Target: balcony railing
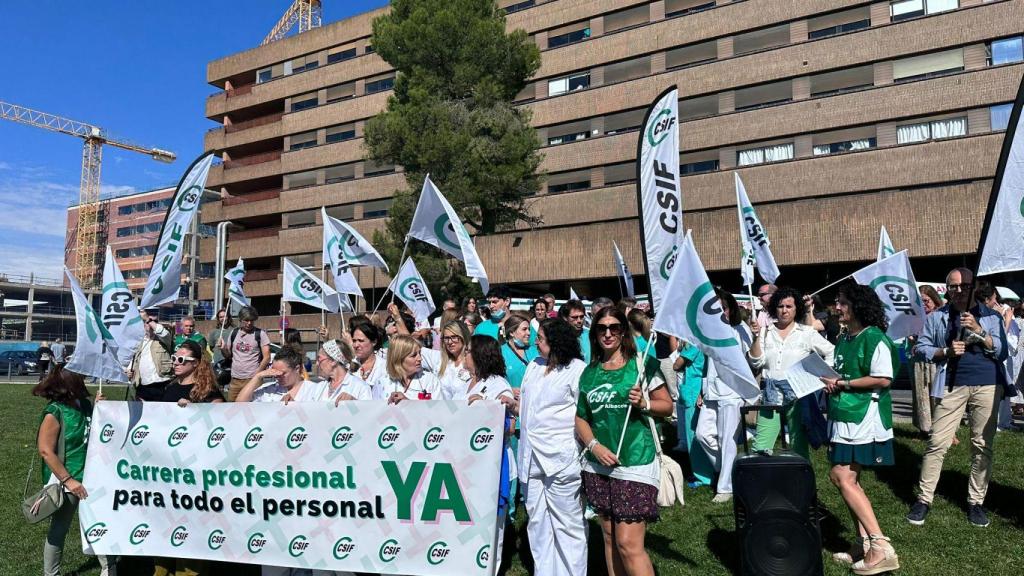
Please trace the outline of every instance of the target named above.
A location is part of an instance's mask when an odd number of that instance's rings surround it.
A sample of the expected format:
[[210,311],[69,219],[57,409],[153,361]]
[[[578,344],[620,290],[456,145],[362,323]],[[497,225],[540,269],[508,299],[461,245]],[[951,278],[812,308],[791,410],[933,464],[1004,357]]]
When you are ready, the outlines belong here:
[[279,198],[282,189],[268,189],[255,192],[242,194],[235,196],[227,196],[223,198],[223,206],[231,206],[251,202],[275,199]]
[[245,130],[256,127],[274,123],[280,121],[283,115],[283,111],[277,113],[271,114],[236,123],[230,124],[224,126],[225,133],[229,134]]
[[241,157],[223,162],[224,168],[229,169],[259,164],[277,160],[281,157],[282,152],[278,150]]

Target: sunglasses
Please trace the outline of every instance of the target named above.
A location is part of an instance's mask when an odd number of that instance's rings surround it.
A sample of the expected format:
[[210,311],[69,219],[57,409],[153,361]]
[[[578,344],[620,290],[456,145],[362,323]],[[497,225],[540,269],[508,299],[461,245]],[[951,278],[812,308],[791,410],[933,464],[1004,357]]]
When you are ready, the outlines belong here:
[[180,364],[178,365],[184,364],[187,362],[191,362],[195,361],[195,358],[188,356],[172,356],[172,360],[174,364]]
[[972,288],[973,284],[969,283],[964,283],[960,284],[947,284],[947,291],[962,291],[966,292]]
[[623,332],[623,325],[620,323],[616,323],[612,324],[595,324],[592,328],[598,335],[604,332],[608,332],[614,336],[620,336]]

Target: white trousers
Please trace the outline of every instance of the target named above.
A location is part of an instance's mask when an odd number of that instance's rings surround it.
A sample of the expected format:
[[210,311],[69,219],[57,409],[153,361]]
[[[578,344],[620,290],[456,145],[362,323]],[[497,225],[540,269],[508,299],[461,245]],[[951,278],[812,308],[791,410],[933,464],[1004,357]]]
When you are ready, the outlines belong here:
[[740,406],[738,402],[705,400],[700,409],[695,433],[699,442],[713,464],[718,475],[717,493],[732,493],[732,467],[737,454],[737,435],[739,434]]
[[587,576],[587,538],[582,499],[581,469],[576,461],[567,468],[552,476],[544,475],[537,463],[533,461],[528,481],[523,488],[526,509],[529,519],[527,529],[535,568],[534,573],[538,576]]

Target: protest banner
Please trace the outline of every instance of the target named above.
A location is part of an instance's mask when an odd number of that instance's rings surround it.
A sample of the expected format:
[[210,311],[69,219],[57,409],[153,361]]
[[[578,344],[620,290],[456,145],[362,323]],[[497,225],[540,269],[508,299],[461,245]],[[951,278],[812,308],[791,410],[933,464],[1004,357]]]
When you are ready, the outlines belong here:
[[395,407],[380,402],[290,403],[193,404],[185,409],[170,403],[98,402],[94,412],[84,482],[90,492],[79,508],[83,547],[87,553],[209,559],[275,566],[392,574],[489,574],[497,516],[504,408],[497,402],[479,401],[470,406],[450,401],[409,401]]

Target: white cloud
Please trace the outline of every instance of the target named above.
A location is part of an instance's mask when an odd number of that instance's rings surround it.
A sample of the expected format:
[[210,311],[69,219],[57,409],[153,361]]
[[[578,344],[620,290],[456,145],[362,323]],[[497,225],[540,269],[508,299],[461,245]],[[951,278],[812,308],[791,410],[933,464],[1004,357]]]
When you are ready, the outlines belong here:
[[63,272],[63,247],[55,247],[41,248],[29,251],[24,249],[9,246],[5,244],[0,246],[0,272],[10,274],[27,276],[32,273],[35,277],[56,280],[62,278]]
[[0,170],[10,170],[12,167],[9,163],[1,161],[0,162]]

